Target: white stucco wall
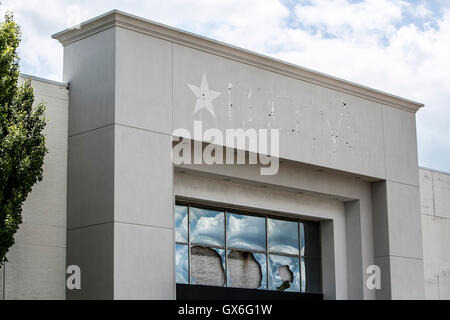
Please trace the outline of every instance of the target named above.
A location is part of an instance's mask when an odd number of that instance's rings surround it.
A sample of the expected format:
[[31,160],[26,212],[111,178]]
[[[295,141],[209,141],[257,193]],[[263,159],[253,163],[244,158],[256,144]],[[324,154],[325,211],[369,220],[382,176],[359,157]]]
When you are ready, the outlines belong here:
[[[32,84],[35,95],[35,104],[44,101],[46,105],[46,144],[49,152],[46,156],[44,164],[44,180],[36,184],[23,206],[23,222],[16,236],[16,242],[7,255],[8,261],[6,268],[4,288],[4,298],[9,300],[16,299],[65,299],[66,230],[67,152],[68,90],[66,85],[32,77]],[[30,77],[22,75],[21,82],[26,78]]]
[[427,299],[450,299],[450,174],[422,168],[419,170],[420,182],[422,225],[423,251],[425,279],[425,294]]

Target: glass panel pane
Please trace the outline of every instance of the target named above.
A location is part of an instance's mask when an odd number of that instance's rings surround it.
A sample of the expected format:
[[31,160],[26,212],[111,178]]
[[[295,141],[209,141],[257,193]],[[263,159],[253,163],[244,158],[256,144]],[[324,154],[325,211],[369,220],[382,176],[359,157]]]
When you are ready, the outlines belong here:
[[292,254],[299,254],[298,245],[298,223],[291,221],[285,221],[273,219],[268,219],[268,248],[270,252],[274,252]]
[[273,255],[269,255],[269,290],[289,291],[300,292],[299,266],[299,257],[292,257]]
[[266,241],[265,218],[261,217],[246,216],[232,213],[227,213],[227,245],[228,247],[244,249],[266,251]]
[[188,217],[187,210],[188,210],[186,206],[178,206],[178,204],[175,208],[175,217],[176,237],[176,241],[179,242],[183,242],[187,243],[188,241]]
[[301,292],[305,292],[306,290],[306,277],[305,266],[305,262],[304,258],[302,258],[300,259],[301,265]]
[[[306,277],[303,277],[302,282],[305,278],[305,287],[304,292],[311,293],[322,293],[321,274],[321,260],[317,259],[307,258],[302,258],[302,266],[305,272]],[[302,274],[303,275],[303,271]]]
[[228,286],[231,287],[243,288],[260,289],[267,289],[267,270],[266,255],[264,254],[233,250],[227,250],[228,266],[227,270],[228,278]]
[[191,248],[191,283],[193,284],[217,286],[225,286],[225,255],[223,249],[217,249],[206,247],[196,246]]
[[300,252],[301,256],[304,256],[305,250],[305,237],[304,228],[304,224],[300,222],[299,224],[300,232]]
[[188,282],[188,246],[186,245],[177,244],[176,247],[176,282],[179,283],[187,284]]
[[321,256],[320,241],[321,243],[320,234],[320,224],[316,222],[309,222],[304,224],[304,256],[309,257],[320,258]]
[[219,211],[215,211],[196,208],[190,207],[190,231],[191,243],[195,243],[216,246],[225,246],[225,238],[224,213]]

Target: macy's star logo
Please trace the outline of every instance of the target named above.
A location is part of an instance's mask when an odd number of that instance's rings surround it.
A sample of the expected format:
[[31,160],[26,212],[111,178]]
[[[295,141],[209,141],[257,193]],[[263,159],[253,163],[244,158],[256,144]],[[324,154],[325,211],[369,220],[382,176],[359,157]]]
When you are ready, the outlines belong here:
[[213,90],[210,90],[209,87],[206,76],[207,75],[203,74],[200,86],[199,87],[191,84],[187,84],[190,89],[194,94],[197,98],[195,106],[194,113],[196,113],[202,109],[207,109],[211,113],[214,118],[215,116],[214,107],[213,102],[217,97],[221,95],[221,93]]

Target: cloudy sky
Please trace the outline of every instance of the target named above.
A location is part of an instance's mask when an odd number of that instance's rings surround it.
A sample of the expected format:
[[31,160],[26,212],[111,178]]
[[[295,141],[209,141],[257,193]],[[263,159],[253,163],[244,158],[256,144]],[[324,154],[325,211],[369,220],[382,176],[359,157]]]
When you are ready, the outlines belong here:
[[50,39],[52,34],[110,10],[116,9],[222,41],[322,72],[420,102],[427,106],[417,113],[417,123],[420,165],[450,172],[450,0],[411,1],[385,0],[191,0],[1,0],[0,11],[1,16],[7,10],[12,10],[23,31],[23,40],[20,48],[21,62],[21,72],[60,81],[62,77],[62,49],[56,40]]

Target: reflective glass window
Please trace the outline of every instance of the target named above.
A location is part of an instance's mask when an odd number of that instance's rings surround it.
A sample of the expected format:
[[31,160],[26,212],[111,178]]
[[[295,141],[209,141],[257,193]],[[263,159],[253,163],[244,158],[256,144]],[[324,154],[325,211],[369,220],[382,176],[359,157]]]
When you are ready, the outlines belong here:
[[265,217],[258,217],[242,215],[231,213],[227,213],[227,246],[233,248],[266,251],[266,234]]
[[267,289],[267,262],[265,254],[234,250],[227,250],[227,256],[228,266],[227,264],[228,284],[229,287],[257,289]]
[[200,244],[223,247],[225,246],[225,233],[224,216],[224,212],[211,210],[202,209],[190,207],[190,239],[191,243]]
[[188,245],[178,244],[176,246],[176,282],[178,283],[182,283],[186,284],[189,283],[189,273],[188,264],[189,260],[188,251]]
[[177,205],[175,209],[176,247],[176,283],[253,289],[297,292],[322,293],[321,272],[320,223],[311,221],[291,221],[274,218],[241,214],[224,210],[206,209],[199,207],[187,205]]
[[304,256],[305,250],[305,238],[304,227],[304,223],[300,222],[299,224],[300,232],[300,255],[303,256]]
[[298,222],[290,221],[286,221],[275,219],[271,219],[269,218],[267,223],[268,233],[268,248],[269,252],[290,254],[299,255],[299,250],[298,236],[299,231]]
[[195,284],[215,286],[225,286],[226,283],[225,278],[225,257],[223,249],[210,248],[210,247],[195,246],[191,248],[191,283]]
[[178,204],[175,208],[175,220],[176,238],[176,242],[182,242],[187,243],[188,241],[188,210],[187,206],[178,206]]
[[299,257],[293,257],[277,255],[269,255],[269,290],[300,292]]

